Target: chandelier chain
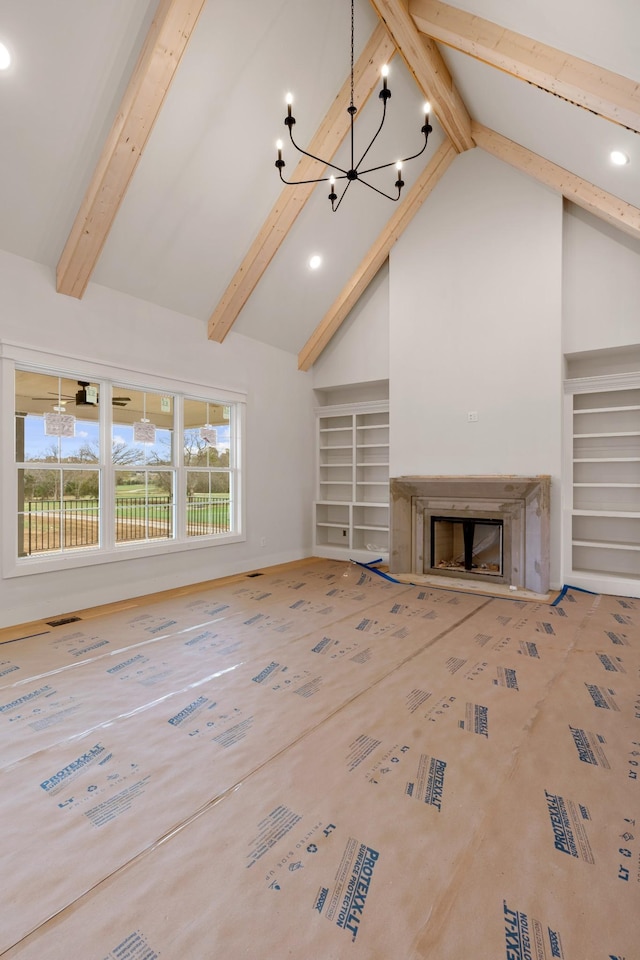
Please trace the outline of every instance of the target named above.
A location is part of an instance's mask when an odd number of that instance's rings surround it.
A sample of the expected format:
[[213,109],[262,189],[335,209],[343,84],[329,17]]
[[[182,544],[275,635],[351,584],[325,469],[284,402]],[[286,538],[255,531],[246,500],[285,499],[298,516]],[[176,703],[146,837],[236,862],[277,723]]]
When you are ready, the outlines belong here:
[[350,105],[354,107],[354,0],[351,0],[351,72],[350,76],[351,82]]

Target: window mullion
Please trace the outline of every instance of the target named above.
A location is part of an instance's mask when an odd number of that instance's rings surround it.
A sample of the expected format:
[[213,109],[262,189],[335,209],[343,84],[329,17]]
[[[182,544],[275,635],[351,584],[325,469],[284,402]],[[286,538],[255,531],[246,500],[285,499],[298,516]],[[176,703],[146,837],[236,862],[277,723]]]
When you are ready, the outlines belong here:
[[99,488],[100,492],[101,548],[111,551],[115,545],[115,466],[112,455],[112,426],[113,422],[111,398],[111,385],[103,381],[100,385],[100,394],[104,399],[99,408],[100,422],[100,477]]
[[238,403],[233,406],[232,450],[229,460],[231,474],[230,478],[231,494],[233,498],[233,530],[238,533],[244,529],[244,465],[243,461],[244,445],[245,403]]
[[186,528],[187,522],[187,490],[186,469],[184,463],[184,400],[183,396],[176,396],[174,404],[174,435],[175,441],[173,447],[174,485],[175,495],[175,533],[176,539],[186,539],[187,532]]

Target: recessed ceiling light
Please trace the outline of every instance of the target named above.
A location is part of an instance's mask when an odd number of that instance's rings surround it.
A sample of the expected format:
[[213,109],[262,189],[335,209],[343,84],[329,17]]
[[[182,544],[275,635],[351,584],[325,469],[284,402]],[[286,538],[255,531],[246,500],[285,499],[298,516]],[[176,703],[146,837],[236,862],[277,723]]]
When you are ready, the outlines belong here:
[[610,153],[610,158],[613,164],[621,166],[629,163],[629,156],[625,153],[619,150],[615,150]]
[[309,265],[310,269],[315,270],[319,268],[322,262],[322,258],[316,254],[311,257],[309,261]]
[[8,68],[11,62],[11,57],[8,49],[4,44],[0,43],[0,71]]

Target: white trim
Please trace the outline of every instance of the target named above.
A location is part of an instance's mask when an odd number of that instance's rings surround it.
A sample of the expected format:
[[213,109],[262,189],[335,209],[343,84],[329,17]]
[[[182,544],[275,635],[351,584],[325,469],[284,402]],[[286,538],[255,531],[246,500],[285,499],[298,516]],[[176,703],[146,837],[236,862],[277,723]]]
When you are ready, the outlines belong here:
[[[0,351],[0,377],[1,393],[0,410],[5,412],[0,425],[0,489],[2,493],[0,500],[0,516],[3,530],[2,543],[2,575],[7,577],[7,572],[17,563],[18,527],[16,505],[18,501],[17,472],[15,465],[16,452],[14,362],[4,358]],[[9,518],[10,528],[4,521]]]
[[183,417],[184,409],[184,397],[179,395],[174,397],[173,409],[174,425],[172,451],[172,462],[174,481],[174,531],[186,529],[184,525],[186,521],[186,471],[182,468],[184,459],[183,455],[184,445]]
[[[114,513],[115,491],[114,481],[115,471],[106,467],[107,452],[111,453],[113,430],[112,410],[108,403],[106,416],[99,416],[100,470],[100,485],[99,489],[100,503],[102,507],[100,511],[100,532],[99,545],[103,556],[115,548],[115,532]],[[99,389],[100,395],[105,396],[105,381],[100,381]],[[22,571],[22,565],[16,563],[16,569]]]
[[351,561],[365,564],[377,560],[381,560],[386,564],[388,561],[388,550],[378,552],[357,548],[346,548],[338,546],[321,545],[317,544],[313,548],[313,556],[325,559],[339,560],[345,562]]
[[573,395],[566,391],[563,397],[562,449],[561,490],[561,516],[562,520],[561,543],[561,580],[563,584],[568,583],[572,573],[572,538],[573,502]]
[[627,597],[640,598],[640,581],[627,578],[623,576],[583,572],[576,571],[571,575],[568,585],[581,588],[596,593]]
[[68,569],[75,569],[81,566],[90,566],[122,560],[137,559],[183,552],[206,547],[246,541],[246,534],[216,534],[206,537],[195,537],[183,540],[172,539],[131,544],[121,544],[108,551],[104,548],[86,548],[76,551],[66,551],[62,554],[52,552],[45,556],[32,557],[13,561],[13,568],[6,567],[2,579],[11,579],[17,577]]
[[97,380],[104,378],[112,382],[126,381],[126,386],[143,390],[156,389],[160,392],[175,393],[201,399],[200,392],[204,390],[207,394],[213,394],[215,399],[232,403],[247,403],[247,394],[204,383],[180,380],[167,376],[160,376],[149,371],[124,367],[112,362],[99,362],[79,355],[61,354],[39,351],[27,346],[0,339],[0,358],[6,358],[18,364],[25,364],[32,368],[39,368],[48,373],[53,369],[61,375],[70,374],[73,378],[77,372],[77,364],[81,365],[86,372],[96,374],[92,379]]

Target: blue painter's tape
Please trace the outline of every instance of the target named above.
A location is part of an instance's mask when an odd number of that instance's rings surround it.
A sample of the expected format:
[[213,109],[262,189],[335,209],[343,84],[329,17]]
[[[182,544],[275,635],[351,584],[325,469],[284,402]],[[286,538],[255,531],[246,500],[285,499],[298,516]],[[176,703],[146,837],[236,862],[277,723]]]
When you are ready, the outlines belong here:
[[563,599],[568,591],[571,590],[591,595],[598,595],[596,591],[592,591],[570,585],[564,585],[560,593],[556,599],[552,602],[551,606],[555,606],[559,604]]

